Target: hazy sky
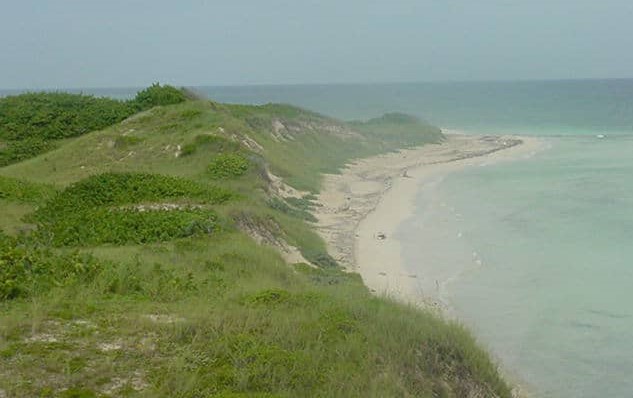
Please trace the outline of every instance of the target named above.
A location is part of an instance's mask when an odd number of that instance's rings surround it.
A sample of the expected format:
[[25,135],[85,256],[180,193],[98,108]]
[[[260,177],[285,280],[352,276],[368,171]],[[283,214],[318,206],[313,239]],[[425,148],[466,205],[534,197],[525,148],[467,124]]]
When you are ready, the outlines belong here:
[[146,0],[0,0],[0,88],[27,88],[143,86],[155,81],[184,85],[218,85],[233,84],[371,82],[618,77],[633,77],[633,0],[364,0]]

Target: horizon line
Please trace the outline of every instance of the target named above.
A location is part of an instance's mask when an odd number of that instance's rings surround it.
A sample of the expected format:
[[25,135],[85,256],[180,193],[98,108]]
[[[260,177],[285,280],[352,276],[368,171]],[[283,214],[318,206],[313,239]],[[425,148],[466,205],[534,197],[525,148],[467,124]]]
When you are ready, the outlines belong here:
[[[585,78],[538,78],[497,79],[451,80],[388,81],[341,82],[313,82],[291,83],[236,83],[202,84],[186,84],[160,83],[186,88],[196,88],[219,87],[225,88],[234,87],[246,88],[251,87],[263,87],[286,86],[290,87],[301,86],[375,86],[393,85],[414,84],[453,84],[486,83],[550,82],[573,81],[604,81],[627,80],[633,80],[633,77],[589,77]],[[144,88],[152,84],[147,85],[107,86],[44,87],[34,88],[0,88],[0,91],[7,92],[24,92],[78,90],[118,90]]]

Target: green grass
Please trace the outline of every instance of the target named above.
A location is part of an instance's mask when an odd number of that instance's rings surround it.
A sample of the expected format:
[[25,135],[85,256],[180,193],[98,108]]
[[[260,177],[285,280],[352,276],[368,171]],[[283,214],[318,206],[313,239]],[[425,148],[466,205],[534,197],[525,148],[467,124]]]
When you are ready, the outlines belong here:
[[183,178],[156,174],[142,173],[108,173],[94,175],[70,185],[48,200],[36,214],[38,219],[65,216],[69,213],[75,213],[87,208],[132,204],[144,202],[154,202],[163,200],[192,199],[211,204],[217,204],[225,202],[231,199],[231,192],[221,187],[203,184]]
[[48,185],[35,183],[28,181],[8,177],[0,176],[0,199],[5,200],[10,202],[37,203],[44,201],[54,193],[54,188]]
[[[202,101],[189,101],[144,111],[120,123],[65,141],[56,150],[0,169],[1,228],[17,236],[0,235],[0,392],[9,397],[49,396],[56,397],[128,396],[133,397],[414,397],[510,396],[509,388],[499,376],[495,366],[463,327],[427,312],[369,294],[358,275],[342,271],[327,253],[324,243],[311,226],[314,194],[282,199],[271,191],[268,170],[281,176],[295,188],[318,192],[322,172],[335,172],[351,158],[441,140],[438,130],[410,118],[389,116],[379,120],[347,124],[287,105],[241,106]],[[273,247],[258,244],[242,230],[247,226],[298,248],[310,264],[287,264]]]
[[54,287],[62,287],[70,284],[86,282],[92,276],[99,271],[99,266],[92,256],[87,255],[81,256],[76,254],[68,255],[58,255],[47,249],[26,244],[16,239],[0,235],[0,301],[31,296]]
[[[294,273],[272,250],[258,246],[240,234],[227,233],[213,237],[142,247],[101,248],[92,253],[112,265],[90,281],[55,289],[32,300],[15,302],[4,310],[0,318],[0,358],[10,375],[0,375],[0,385],[8,386],[15,395],[35,395],[45,388],[56,390],[70,386],[97,392],[106,390],[117,378],[125,380],[129,396],[141,395],[131,387],[136,373],[148,396],[206,396],[223,392],[272,394],[276,396],[465,396],[474,386],[487,391],[508,392],[484,353],[475,347],[469,334],[457,325],[445,323],[433,315],[371,296],[357,278],[336,270],[301,269]],[[84,365],[70,370],[68,360],[79,359]]]
[[34,211],[37,206],[42,204],[55,195],[55,190],[52,186],[8,177],[0,176],[0,208],[2,209],[0,219],[0,232],[14,235],[27,231],[33,227],[29,223],[25,221],[25,217]]
[[184,208],[176,210],[163,210],[111,209],[97,208],[82,211],[78,213],[38,223],[38,228],[34,236],[40,243],[55,246],[86,246],[104,244],[122,245],[127,244],[142,244],[169,240],[201,234],[211,234],[218,229],[216,213],[212,210],[193,208]]
[[2,217],[0,219],[0,232],[11,235],[16,235],[31,230],[34,226],[24,219],[33,212],[35,208],[32,204],[24,203],[20,203],[4,200],[0,200],[0,205]]
[[39,243],[55,246],[80,246],[104,244],[114,244],[119,245],[131,243],[142,244],[213,232],[217,229],[217,217],[214,211],[207,209],[208,205],[219,204],[231,200],[235,195],[228,191],[217,186],[205,185],[183,178],[145,173],[105,173],[92,176],[72,184],[44,203],[27,219],[37,225],[37,231],[32,235]]
[[[85,95],[54,92],[28,93],[0,98],[0,167],[33,157],[57,147],[62,139],[79,136],[95,130],[99,130],[119,122],[137,112],[160,106],[175,104],[186,101],[185,91],[157,83],[137,93],[135,99],[122,101]],[[120,139],[117,144],[125,144],[125,139]]]
[[234,153],[223,153],[214,157],[208,167],[208,171],[213,179],[217,179],[219,180],[241,176],[245,174],[249,168],[249,162],[244,155]]

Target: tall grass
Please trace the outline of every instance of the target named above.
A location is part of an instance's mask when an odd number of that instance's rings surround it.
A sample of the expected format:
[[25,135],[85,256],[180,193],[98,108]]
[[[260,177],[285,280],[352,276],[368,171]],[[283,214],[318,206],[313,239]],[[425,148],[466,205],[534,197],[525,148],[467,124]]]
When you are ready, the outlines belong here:
[[[461,326],[441,319],[437,315],[369,294],[358,275],[342,271],[328,255],[324,244],[310,224],[311,195],[293,199],[280,197],[270,186],[268,168],[297,188],[317,192],[322,172],[335,172],[353,157],[441,139],[436,130],[411,119],[389,118],[354,126],[285,105],[231,106],[204,101],[189,102],[155,108],[108,128],[73,139],[52,152],[0,169],[1,202],[0,229],[24,228],[15,238],[0,234],[0,396],[94,397],[98,396],[165,397],[421,397],[511,396],[493,363]],[[296,247],[311,264],[287,264],[275,248],[258,244],[239,228],[246,223]],[[214,227],[199,233],[171,233],[187,216],[210,213]],[[179,205],[157,217],[137,209],[166,203]],[[392,131],[392,137],[381,137],[379,128]]]
[[[89,282],[55,288],[33,299],[6,305],[0,317],[0,359],[9,369],[0,376],[0,384],[12,394],[37,395],[47,388],[57,391],[65,386],[96,392],[108,390],[116,377],[124,382],[116,394],[195,397],[219,394],[269,394],[282,397],[309,396],[339,397],[390,396],[465,396],[477,389],[485,396],[509,394],[484,352],[477,348],[467,332],[428,313],[369,295],[358,279],[335,269],[289,268],[273,250],[258,246],[240,234],[231,233],[218,236],[143,247],[97,248],[92,253],[110,265]],[[143,385],[143,391],[135,391],[134,386]]]

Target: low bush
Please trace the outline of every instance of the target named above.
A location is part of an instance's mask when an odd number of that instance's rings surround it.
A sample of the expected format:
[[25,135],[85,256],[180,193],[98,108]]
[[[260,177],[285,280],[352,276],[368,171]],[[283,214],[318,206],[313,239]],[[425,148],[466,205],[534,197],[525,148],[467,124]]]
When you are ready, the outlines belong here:
[[288,291],[281,289],[267,289],[251,295],[246,299],[246,303],[252,305],[257,305],[272,306],[284,303],[290,300],[291,295]]
[[50,197],[54,194],[54,189],[47,185],[30,182],[10,177],[0,176],[0,199],[19,202],[36,203],[44,200]]
[[[107,173],[89,177],[70,186],[52,197],[46,204],[35,211],[28,220],[37,223],[38,228],[35,234],[39,240],[56,246],[81,246],[101,244],[139,244],[162,241],[211,232],[217,228],[217,217],[215,213],[199,204],[194,206],[174,203],[161,204],[164,200],[196,199],[205,205],[223,203],[232,197],[231,193],[221,188],[204,186],[193,181],[171,176],[141,173]],[[148,202],[155,202],[147,205],[131,205]]]
[[62,217],[69,213],[76,213],[88,208],[121,205],[145,202],[152,202],[180,198],[197,199],[209,204],[216,204],[223,203],[231,199],[233,195],[227,190],[217,187],[208,187],[187,179],[170,176],[146,173],[116,173],[110,172],[92,176],[73,184],[61,192],[35,213],[35,219],[40,221]]
[[74,283],[90,281],[102,269],[102,265],[91,256],[77,253],[64,255],[56,254],[49,250],[30,247],[20,244],[17,240],[4,236],[0,236],[0,301],[30,296],[37,293],[46,291],[50,288],[67,286]]
[[117,245],[132,244],[141,244],[164,241],[196,235],[209,234],[217,229],[217,216],[212,210],[192,209],[168,211],[164,210],[141,211],[134,209],[118,209],[96,208],[56,218],[51,221],[39,222],[36,234],[40,241],[49,243],[55,246],[83,246],[103,244],[113,244]]
[[15,96],[11,96],[0,99],[0,139],[13,140],[33,139],[48,140],[74,137],[88,132],[104,128],[120,121],[133,114],[135,110],[127,102],[106,98],[99,98],[89,95],[54,92],[42,92],[38,93],[28,93]]
[[208,167],[208,170],[213,179],[225,179],[234,177],[238,177],[246,173],[249,167],[249,161],[243,155],[236,153],[227,153],[219,155],[212,160]]
[[139,110],[143,110],[151,108],[155,106],[162,106],[180,103],[186,101],[187,97],[183,91],[169,85],[161,85],[158,83],[154,83],[149,87],[141,91],[139,91],[132,102]]
[[7,141],[4,147],[0,151],[0,167],[4,166],[34,157],[38,155],[51,150],[55,148],[55,144],[51,142],[38,137],[31,137],[21,140],[17,140]]

